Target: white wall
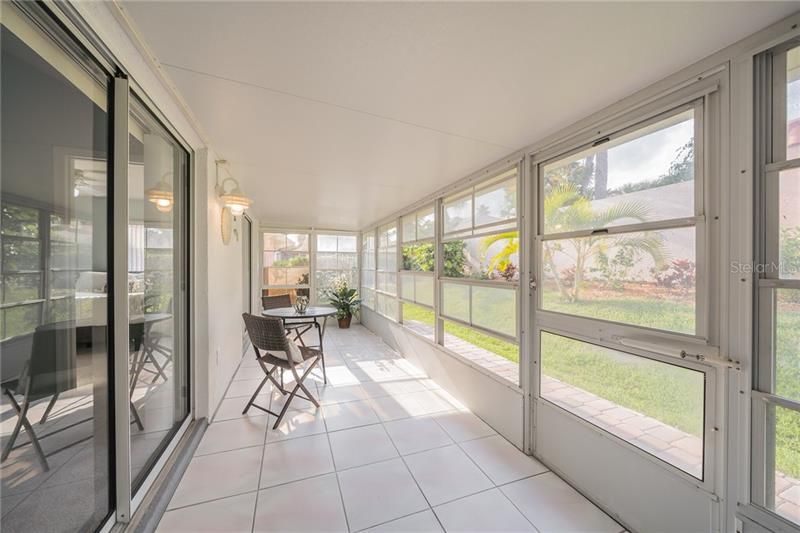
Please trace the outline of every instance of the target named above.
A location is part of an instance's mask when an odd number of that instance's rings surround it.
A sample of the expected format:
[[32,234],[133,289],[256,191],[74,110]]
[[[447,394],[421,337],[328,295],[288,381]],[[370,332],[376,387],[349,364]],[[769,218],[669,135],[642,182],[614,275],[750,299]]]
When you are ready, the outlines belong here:
[[448,353],[433,343],[415,334],[398,324],[366,308],[361,309],[361,322],[393,348],[420,368],[425,370],[429,377],[435,381],[498,432],[520,449],[523,445],[523,396],[521,391],[513,386],[504,384],[476,369],[457,357]]

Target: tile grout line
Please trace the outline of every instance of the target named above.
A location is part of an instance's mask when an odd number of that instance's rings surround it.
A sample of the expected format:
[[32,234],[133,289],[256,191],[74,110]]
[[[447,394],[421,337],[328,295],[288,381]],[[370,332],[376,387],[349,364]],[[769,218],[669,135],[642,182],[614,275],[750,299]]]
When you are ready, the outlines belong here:
[[[420,493],[423,497],[428,506],[428,508],[433,514],[437,522],[442,529],[442,531],[446,531],[438,516],[435,512],[427,496],[424,492],[413,474],[406,461],[404,456],[400,452],[387,430],[383,421],[381,421],[381,425],[389,440],[397,453],[399,457],[415,484]],[[424,510],[416,512],[424,512]],[[375,525],[370,527],[376,527]],[[398,520],[399,518],[393,519]]]
[[[344,517],[348,533],[352,531],[349,523],[349,519],[346,508],[342,489],[338,471],[336,467],[336,463],[328,430],[327,421],[321,406],[319,407],[320,414],[323,420],[323,424],[325,428],[325,434],[328,445],[328,450],[334,470],[334,475],[336,480]],[[317,387],[318,395],[319,393],[319,388]]]
[[[266,454],[267,440],[267,436],[270,430],[270,416],[268,415],[267,422],[265,430],[262,451],[256,488],[256,497],[253,512],[253,517],[251,523],[251,533],[255,530],[255,524],[257,515],[260,496],[259,492],[261,487],[260,486],[263,471],[264,459]],[[269,408],[271,408],[272,402],[272,385],[270,382],[269,399],[270,397]]]

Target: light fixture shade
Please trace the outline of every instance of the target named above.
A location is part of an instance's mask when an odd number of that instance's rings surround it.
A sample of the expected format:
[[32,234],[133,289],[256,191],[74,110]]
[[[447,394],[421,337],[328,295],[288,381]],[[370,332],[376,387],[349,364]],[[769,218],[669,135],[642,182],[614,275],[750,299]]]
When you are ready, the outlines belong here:
[[252,201],[240,191],[239,187],[237,185],[232,191],[224,193],[220,197],[225,207],[229,208],[232,214],[236,216],[242,215],[246,209],[250,207]]
[[149,201],[154,204],[157,210],[164,213],[170,212],[172,209],[174,201],[174,197],[171,186],[163,179],[154,187],[146,190],[146,196]]

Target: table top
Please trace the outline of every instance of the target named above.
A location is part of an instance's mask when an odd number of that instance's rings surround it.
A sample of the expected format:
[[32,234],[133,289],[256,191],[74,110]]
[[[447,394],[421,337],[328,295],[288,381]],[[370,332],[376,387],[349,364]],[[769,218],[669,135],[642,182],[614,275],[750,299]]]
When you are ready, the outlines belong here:
[[308,318],[325,317],[333,315],[336,313],[336,309],[329,306],[309,306],[303,314],[298,313],[293,307],[285,307],[263,310],[262,315],[271,317],[284,318]]

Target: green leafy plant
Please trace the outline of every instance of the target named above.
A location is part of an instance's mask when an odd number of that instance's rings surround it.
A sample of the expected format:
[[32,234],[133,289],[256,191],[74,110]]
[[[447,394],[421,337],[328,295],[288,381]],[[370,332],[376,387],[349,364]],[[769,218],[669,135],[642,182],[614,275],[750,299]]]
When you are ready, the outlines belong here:
[[326,295],[330,303],[336,310],[336,315],[337,319],[343,319],[354,316],[358,316],[360,308],[361,300],[356,289],[349,286],[346,276],[340,276],[333,281],[330,288],[326,290]]

